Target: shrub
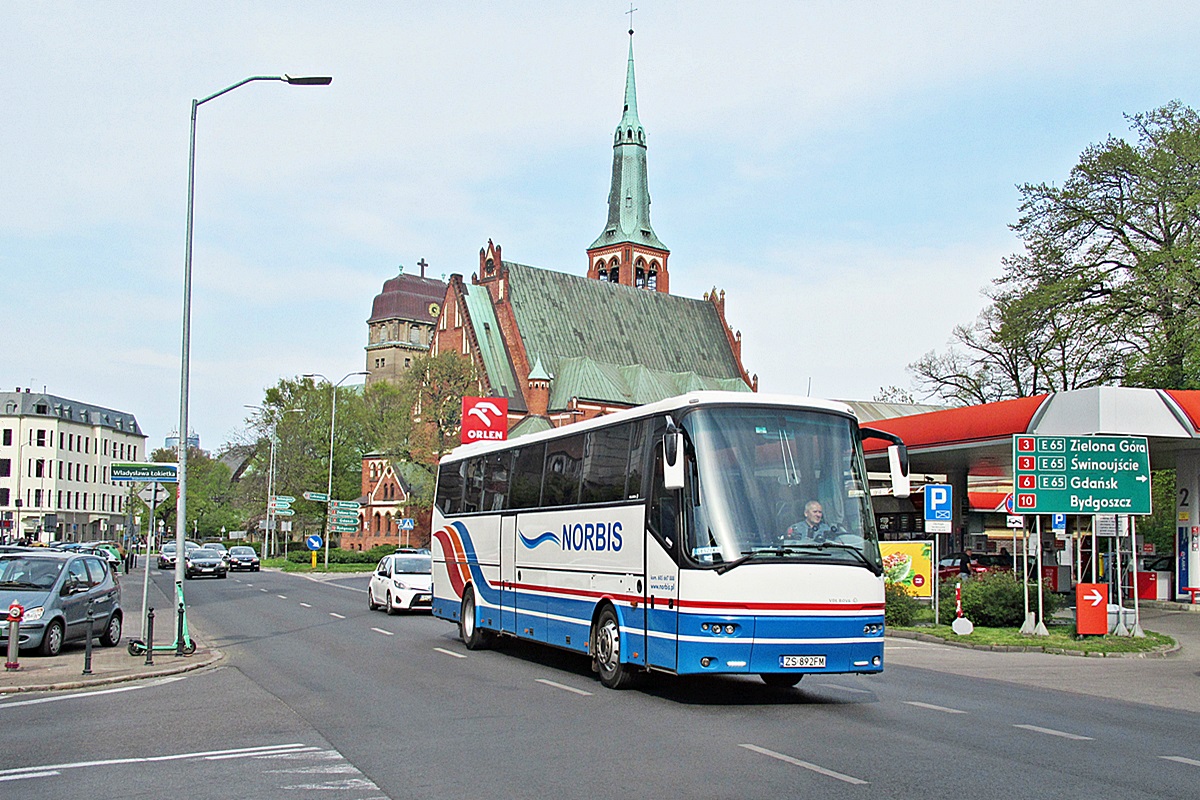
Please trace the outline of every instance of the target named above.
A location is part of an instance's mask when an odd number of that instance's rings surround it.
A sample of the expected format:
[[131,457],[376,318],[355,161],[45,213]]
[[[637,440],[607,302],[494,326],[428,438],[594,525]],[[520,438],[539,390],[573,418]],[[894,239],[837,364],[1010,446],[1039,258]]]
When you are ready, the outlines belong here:
[[[962,602],[964,615],[976,625],[986,627],[1019,627],[1024,621],[1025,608],[1022,596],[1022,585],[1010,571],[999,571],[979,574],[962,583]],[[951,624],[956,616],[955,599],[955,581],[946,581],[941,584],[939,595],[939,623]],[[1053,592],[1048,583],[1043,582],[1043,609],[1045,617],[1049,617],[1063,605],[1063,597]],[[1028,586],[1030,610],[1037,611],[1037,584]]]
[[910,626],[914,621],[920,603],[911,596],[903,585],[888,582],[885,586],[885,625],[890,626]]

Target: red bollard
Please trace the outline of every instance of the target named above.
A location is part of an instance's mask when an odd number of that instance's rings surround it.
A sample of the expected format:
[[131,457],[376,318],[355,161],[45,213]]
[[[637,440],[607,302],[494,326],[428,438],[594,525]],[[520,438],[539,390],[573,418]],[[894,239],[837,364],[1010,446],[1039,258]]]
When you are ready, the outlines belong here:
[[14,599],[8,610],[7,622],[9,623],[9,633],[7,653],[7,659],[5,665],[5,670],[16,670],[20,669],[18,658],[19,650],[19,634],[20,622],[23,618],[24,608]]

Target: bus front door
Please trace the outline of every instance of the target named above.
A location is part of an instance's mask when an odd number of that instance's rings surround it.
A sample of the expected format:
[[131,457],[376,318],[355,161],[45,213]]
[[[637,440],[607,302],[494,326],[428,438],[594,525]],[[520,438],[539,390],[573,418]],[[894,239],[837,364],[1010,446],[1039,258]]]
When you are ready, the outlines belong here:
[[516,633],[514,580],[516,574],[515,563],[517,548],[516,536],[517,518],[514,514],[502,516],[500,526],[500,572],[501,588],[500,595],[501,609],[500,618],[502,631],[508,633]]
[[648,534],[646,545],[646,581],[645,586],[646,652],[648,665],[674,671],[677,663],[678,601],[679,568],[671,552],[666,551],[667,542]]

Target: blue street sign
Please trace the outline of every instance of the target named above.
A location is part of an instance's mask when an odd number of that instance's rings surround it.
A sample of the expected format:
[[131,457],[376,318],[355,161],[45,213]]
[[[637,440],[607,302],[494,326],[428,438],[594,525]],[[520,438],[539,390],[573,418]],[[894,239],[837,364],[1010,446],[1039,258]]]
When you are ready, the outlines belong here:
[[322,537],[318,534],[313,534],[306,537],[306,545],[309,550],[314,551],[321,549],[323,542]]
[[405,518],[398,520],[398,530],[402,530],[407,531],[415,529],[415,520],[411,518]]
[[925,520],[951,521],[953,517],[953,507],[952,503],[953,495],[952,486],[945,484],[927,484],[924,492],[925,502]]
[[1052,514],[1052,530],[1057,531],[1066,531],[1066,515],[1063,513]]

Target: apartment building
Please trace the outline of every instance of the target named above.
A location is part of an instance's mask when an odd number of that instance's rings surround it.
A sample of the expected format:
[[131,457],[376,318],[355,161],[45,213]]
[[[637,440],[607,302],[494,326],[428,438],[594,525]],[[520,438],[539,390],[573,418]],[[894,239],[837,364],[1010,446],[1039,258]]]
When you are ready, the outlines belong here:
[[109,473],[111,462],[146,460],[146,438],[132,414],[26,389],[0,393],[0,540],[28,539],[45,543],[57,540],[83,541],[120,538],[126,528],[129,485],[112,483]]

